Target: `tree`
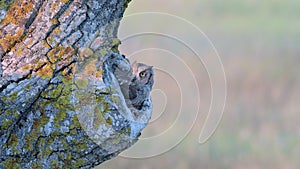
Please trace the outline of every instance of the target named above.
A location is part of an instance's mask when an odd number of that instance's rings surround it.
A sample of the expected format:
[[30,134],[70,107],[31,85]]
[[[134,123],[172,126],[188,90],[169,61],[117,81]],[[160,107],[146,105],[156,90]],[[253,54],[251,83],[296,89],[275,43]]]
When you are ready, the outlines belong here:
[[123,77],[132,77],[130,62],[122,55],[118,54],[118,46],[120,42],[116,36],[119,22],[130,0],[88,0],[84,1],[78,0],[45,1],[39,0],[5,0],[0,2],[0,111],[0,168],[90,168],[114,157],[137,141],[138,136],[149,120],[152,108],[150,96],[146,98],[145,106],[141,109],[136,109],[127,104],[123,89],[120,88],[120,84],[127,83],[121,81],[116,72],[120,72]]

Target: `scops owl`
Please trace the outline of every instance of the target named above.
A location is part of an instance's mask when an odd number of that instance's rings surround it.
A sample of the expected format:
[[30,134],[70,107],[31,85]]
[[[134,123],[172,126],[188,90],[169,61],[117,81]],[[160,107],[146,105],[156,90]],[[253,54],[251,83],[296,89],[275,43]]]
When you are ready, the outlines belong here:
[[154,74],[153,67],[151,66],[146,65],[142,63],[140,63],[134,62],[132,65],[132,73],[134,76],[129,86],[129,94],[130,104],[137,109],[141,109],[143,105],[145,98],[149,97],[151,91],[154,83]]
[[104,65],[108,67],[113,73],[118,81],[121,90],[127,105],[130,108],[134,108],[140,111],[140,110],[144,109],[148,109],[151,104],[150,92],[154,83],[154,74],[153,67],[142,63],[135,62],[130,66],[129,60],[123,55],[121,56],[118,54],[109,54]]
[[[130,137],[134,138],[139,136],[141,132],[146,126],[151,118],[152,110],[153,108],[150,93],[154,83],[154,74],[153,67],[142,63],[137,63],[135,62],[131,65],[129,60],[125,56],[118,53],[110,52],[105,55],[102,59],[101,63],[103,71],[102,79],[108,90],[105,89],[105,93],[107,91],[114,95],[114,100],[109,99],[107,100],[112,101],[110,109],[112,110],[113,115],[109,116],[112,120],[114,131],[128,130],[128,126],[125,125],[130,125]],[[105,114],[108,116],[108,113]]]

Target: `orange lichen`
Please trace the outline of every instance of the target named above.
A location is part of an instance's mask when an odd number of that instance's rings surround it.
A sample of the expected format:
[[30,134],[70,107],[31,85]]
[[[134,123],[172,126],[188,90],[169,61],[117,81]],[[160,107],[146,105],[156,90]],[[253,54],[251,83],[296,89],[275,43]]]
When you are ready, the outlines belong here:
[[11,5],[11,6],[7,12],[7,13],[3,21],[4,24],[8,23],[12,23],[16,25],[21,26],[25,24],[24,21],[26,21],[26,20],[28,16],[27,14],[32,11],[33,7],[34,7],[33,4],[34,4],[33,0],[24,1],[22,0],[15,0],[13,5]]
[[72,69],[73,71],[75,65],[73,63],[69,68],[62,71],[62,75],[68,80],[71,80],[73,78],[73,74],[71,73],[70,74],[70,69],[71,71],[72,72]]
[[92,55],[94,54],[93,50],[89,49],[91,48],[85,47],[84,48],[80,48],[79,51],[80,61],[82,61],[86,58],[87,58]]
[[57,18],[53,18],[51,21],[52,24],[57,24],[58,23],[58,19]]
[[22,71],[24,71],[24,72],[28,70],[31,70],[33,66],[29,64],[27,64],[22,67]]
[[71,10],[66,10],[65,14],[63,15],[69,16],[71,12],[69,11]]
[[3,48],[6,51],[10,49],[13,45],[14,44],[20,41],[20,37],[21,38],[23,34],[23,30],[18,30],[15,35],[7,34],[6,35],[4,38],[0,39],[0,44]]
[[49,44],[53,44],[52,43],[54,39],[52,36],[50,36],[46,39]]
[[[75,50],[71,47],[56,46],[55,48],[48,52],[47,56],[49,60],[50,61],[45,62],[41,61],[34,62],[35,68],[43,67],[38,70],[37,71],[37,76],[40,76],[45,79],[45,78],[52,77],[54,71],[59,68],[63,65],[72,61],[72,57],[75,53]],[[70,75],[69,70],[74,68],[74,65],[72,65],[67,69],[63,70],[62,74],[67,78],[71,79],[72,76]]]
[[62,0],[63,3],[68,3],[70,1],[68,0]]
[[63,58],[63,59],[68,58],[76,53],[76,51],[72,48],[74,47],[69,46],[68,47],[64,49]]
[[56,62],[65,60],[75,54],[75,50],[71,47],[70,46],[65,48],[66,47],[60,46],[53,48],[48,54],[48,58],[49,58],[51,63],[56,63]]
[[85,68],[83,73],[89,75],[94,75],[95,71],[97,71],[97,69],[94,63],[93,62],[89,64],[85,67]]
[[36,73],[36,75],[42,77],[44,79],[51,77],[52,77],[54,71],[55,65],[53,65],[49,63],[46,64],[46,65],[39,69]]
[[59,28],[55,28],[53,31],[54,34],[60,34],[61,32],[61,30]]
[[95,72],[95,77],[99,79],[103,78],[102,77],[103,71],[103,69],[100,70]]
[[46,48],[50,48],[49,44],[45,41],[47,40],[43,40],[41,41],[44,47]]
[[45,65],[44,61],[40,60],[36,58],[37,59],[33,59],[32,64],[33,66],[31,67],[35,70],[36,70],[43,66],[44,65]]
[[20,45],[16,51],[15,50],[16,56],[21,56],[25,54],[24,51],[24,47],[21,46]]
[[16,36],[21,37],[23,34],[24,30],[20,30],[22,29],[18,30],[16,33]]
[[51,10],[55,10],[59,4],[58,2],[53,2],[51,5]]
[[60,53],[60,47],[55,47],[57,48],[53,48],[50,52],[49,50],[48,56],[49,60],[51,63],[55,63],[56,62],[58,57],[57,58],[59,51]]

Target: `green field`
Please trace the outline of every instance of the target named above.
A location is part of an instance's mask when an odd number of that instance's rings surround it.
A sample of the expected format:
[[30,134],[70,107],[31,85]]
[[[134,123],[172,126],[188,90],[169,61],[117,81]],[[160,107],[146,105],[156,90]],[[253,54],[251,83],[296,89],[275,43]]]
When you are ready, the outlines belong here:
[[[215,134],[209,141],[202,145],[198,144],[198,137],[204,120],[203,116],[198,118],[196,124],[183,142],[173,149],[163,154],[151,158],[139,159],[128,159],[120,157],[105,163],[100,168],[158,169],[163,168],[171,168],[178,169],[187,168],[194,169],[198,168],[219,169],[267,169],[295,169],[300,168],[300,129],[299,125],[300,117],[300,108],[299,104],[300,98],[300,75],[299,71],[300,57],[300,0],[288,0],[284,1],[276,0],[197,0],[185,1],[181,0],[167,1],[152,0],[154,1],[133,0],[129,6],[126,15],[138,12],[158,11],[180,16],[189,20],[209,36],[217,49],[224,65],[227,81],[227,100],[223,118]],[[158,132],[168,124],[168,119],[164,123],[152,124],[143,134]],[[206,96],[210,98],[209,91],[203,91],[204,104],[208,102]],[[205,80],[200,79],[201,84],[200,89],[208,85]],[[160,24],[155,27],[164,27],[164,24]],[[177,125],[178,130],[183,126]],[[187,37],[194,37],[187,33]],[[184,113],[190,113],[187,109]],[[176,105],[168,105],[171,107]]]

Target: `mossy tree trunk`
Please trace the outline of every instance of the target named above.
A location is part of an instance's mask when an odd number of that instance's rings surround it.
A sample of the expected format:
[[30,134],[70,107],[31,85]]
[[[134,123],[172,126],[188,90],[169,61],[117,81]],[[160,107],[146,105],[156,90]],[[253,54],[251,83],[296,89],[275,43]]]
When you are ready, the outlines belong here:
[[130,74],[130,63],[121,55],[117,54],[119,41],[116,36],[119,22],[129,1],[125,0],[30,0],[5,0],[0,2],[0,111],[0,168],[91,168],[115,156],[136,142],[138,136],[149,120],[149,113],[151,106],[144,117],[137,117],[125,103],[117,81],[111,69],[111,60],[116,60],[120,63],[123,70]]

